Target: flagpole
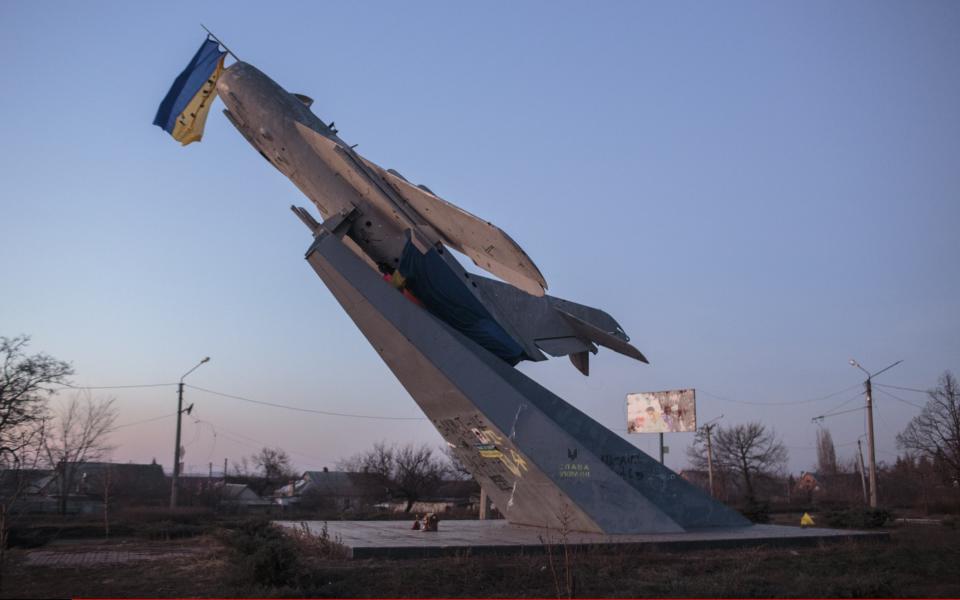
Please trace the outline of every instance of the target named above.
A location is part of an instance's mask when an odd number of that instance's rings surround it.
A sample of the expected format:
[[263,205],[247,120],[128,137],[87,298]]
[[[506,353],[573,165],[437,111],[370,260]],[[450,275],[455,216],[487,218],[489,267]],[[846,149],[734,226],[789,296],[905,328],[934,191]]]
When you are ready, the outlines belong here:
[[201,23],[201,26],[208,34],[211,37],[220,45],[224,48],[226,52],[232,56],[236,61],[241,62],[238,56],[234,53],[216,36],[207,28]]

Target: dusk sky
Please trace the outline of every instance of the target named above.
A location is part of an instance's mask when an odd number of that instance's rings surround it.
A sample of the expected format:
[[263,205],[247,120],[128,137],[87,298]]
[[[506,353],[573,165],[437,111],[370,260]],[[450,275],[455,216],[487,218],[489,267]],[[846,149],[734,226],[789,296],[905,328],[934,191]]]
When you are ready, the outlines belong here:
[[[287,207],[311,204],[283,175],[262,160],[214,105],[203,141],[184,148],[151,123],[160,100],[211,29],[240,56],[289,89],[315,98],[314,111],[360,152],[509,232],[538,264],[556,296],[605,309],[621,323],[650,366],[601,349],[586,379],[563,358],[520,365],[522,371],[653,455],[657,435],[625,434],[624,397],[631,392],[696,387],[700,424],[721,415],[726,426],[758,419],[782,435],[794,474],[815,466],[816,415],[861,407],[863,373],[847,364],[852,356],[871,371],[904,360],[876,382],[925,390],[947,369],[960,373],[960,2],[542,2],[68,3],[0,2],[0,66],[4,75],[0,156],[0,336],[32,335],[31,349],[72,362],[78,387],[174,383],[204,356],[212,356],[186,383],[234,396],[374,419],[296,412],[186,389],[195,412],[183,422],[188,470],[205,471],[269,445],[287,449],[299,469],[318,469],[381,441],[442,444],[442,440],[302,257],[312,238]],[[113,460],[172,464],[176,386],[93,390],[94,397],[115,397],[119,411]],[[917,392],[880,387],[875,395],[878,460],[892,462],[897,453],[895,437],[926,399]],[[843,461],[851,458],[865,427],[862,409],[826,419]],[[667,435],[668,467],[682,469],[693,434]]]

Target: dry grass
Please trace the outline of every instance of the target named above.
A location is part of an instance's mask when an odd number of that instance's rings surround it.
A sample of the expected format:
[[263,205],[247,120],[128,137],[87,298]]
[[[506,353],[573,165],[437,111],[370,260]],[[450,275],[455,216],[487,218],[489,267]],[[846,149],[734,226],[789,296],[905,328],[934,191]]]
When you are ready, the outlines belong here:
[[[803,548],[759,548],[686,552],[620,552],[581,550],[570,557],[568,589],[562,547],[551,556],[545,553],[534,556],[473,556],[463,553],[448,558],[393,560],[347,560],[339,557],[334,543],[291,537],[299,552],[297,576],[280,587],[237,581],[233,554],[223,536],[203,536],[191,539],[189,545],[203,550],[192,558],[83,569],[54,569],[22,566],[23,550],[16,550],[5,580],[10,585],[0,593],[1,597],[102,596],[186,596],[439,597],[548,597],[559,596],[630,597],[648,596],[667,597],[860,597],[895,596],[960,597],[960,531],[948,527],[917,526],[894,529],[890,543],[850,542]],[[168,551],[184,541],[135,542],[156,551],[161,544]]]
[[[118,539],[107,542],[97,540],[88,542],[78,541],[67,544],[51,544],[39,550],[14,549],[11,554],[0,598],[44,598],[80,596],[134,597],[215,596],[222,592],[227,566],[219,542],[208,536],[193,538],[189,542],[177,541],[173,542]],[[28,552],[45,551],[61,551],[73,553],[100,552],[105,550],[171,554],[173,558],[81,567],[36,567],[23,565]]]

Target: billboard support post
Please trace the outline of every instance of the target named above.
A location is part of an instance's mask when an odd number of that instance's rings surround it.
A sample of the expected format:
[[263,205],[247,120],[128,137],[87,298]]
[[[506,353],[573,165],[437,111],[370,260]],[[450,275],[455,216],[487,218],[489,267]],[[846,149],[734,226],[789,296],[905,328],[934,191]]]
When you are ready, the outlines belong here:
[[664,433],[660,431],[659,436],[659,455],[660,463],[664,465]]
[[709,492],[711,497],[715,497],[713,476],[712,443],[711,434],[713,428],[717,425],[706,425],[704,428],[706,432],[707,442],[708,477]]

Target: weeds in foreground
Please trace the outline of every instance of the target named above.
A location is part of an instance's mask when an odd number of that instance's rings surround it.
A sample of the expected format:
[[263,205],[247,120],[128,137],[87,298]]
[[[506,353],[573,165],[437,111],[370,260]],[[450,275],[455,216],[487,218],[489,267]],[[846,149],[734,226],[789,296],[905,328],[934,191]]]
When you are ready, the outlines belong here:
[[[559,523],[558,538],[554,539],[552,535],[552,530],[547,529],[547,538],[540,536],[540,541],[544,545],[548,559],[548,563],[558,598],[573,598],[576,593],[576,576],[573,569],[576,552],[576,547],[570,544],[571,523],[573,519],[568,506],[565,507],[556,515]],[[560,563],[561,556],[557,555],[557,562],[560,568],[559,572],[554,560],[554,546],[559,546],[562,554],[562,563]]]
[[270,587],[281,587],[294,585],[303,565],[296,541],[268,521],[252,521],[243,524],[236,530],[228,533],[224,540],[230,549],[232,556],[232,563],[237,581],[243,584]]
[[338,533],[335,537],[330,536],[327,522],[323,521],[320,533],[313,533],[307,522],[302,522],[287,531],[303,551],[314,557],[330,559],[345,559],[350,558],[349,549],[342,543],[342,538]]
[[339,538],[331,538],[325,521],[319,533],[313,532],[305,522],[295,527],[284,529],[265,520],[245,522],[235,530],[226,533],[221,537],[230,550],[233,574],[240,587],[245,590],[254,589],[269,591],[269,596],[278,593],[282,595],[314,595],[331,581],[316,566],[316,560],[344,559],[348,557],[348,551]]

